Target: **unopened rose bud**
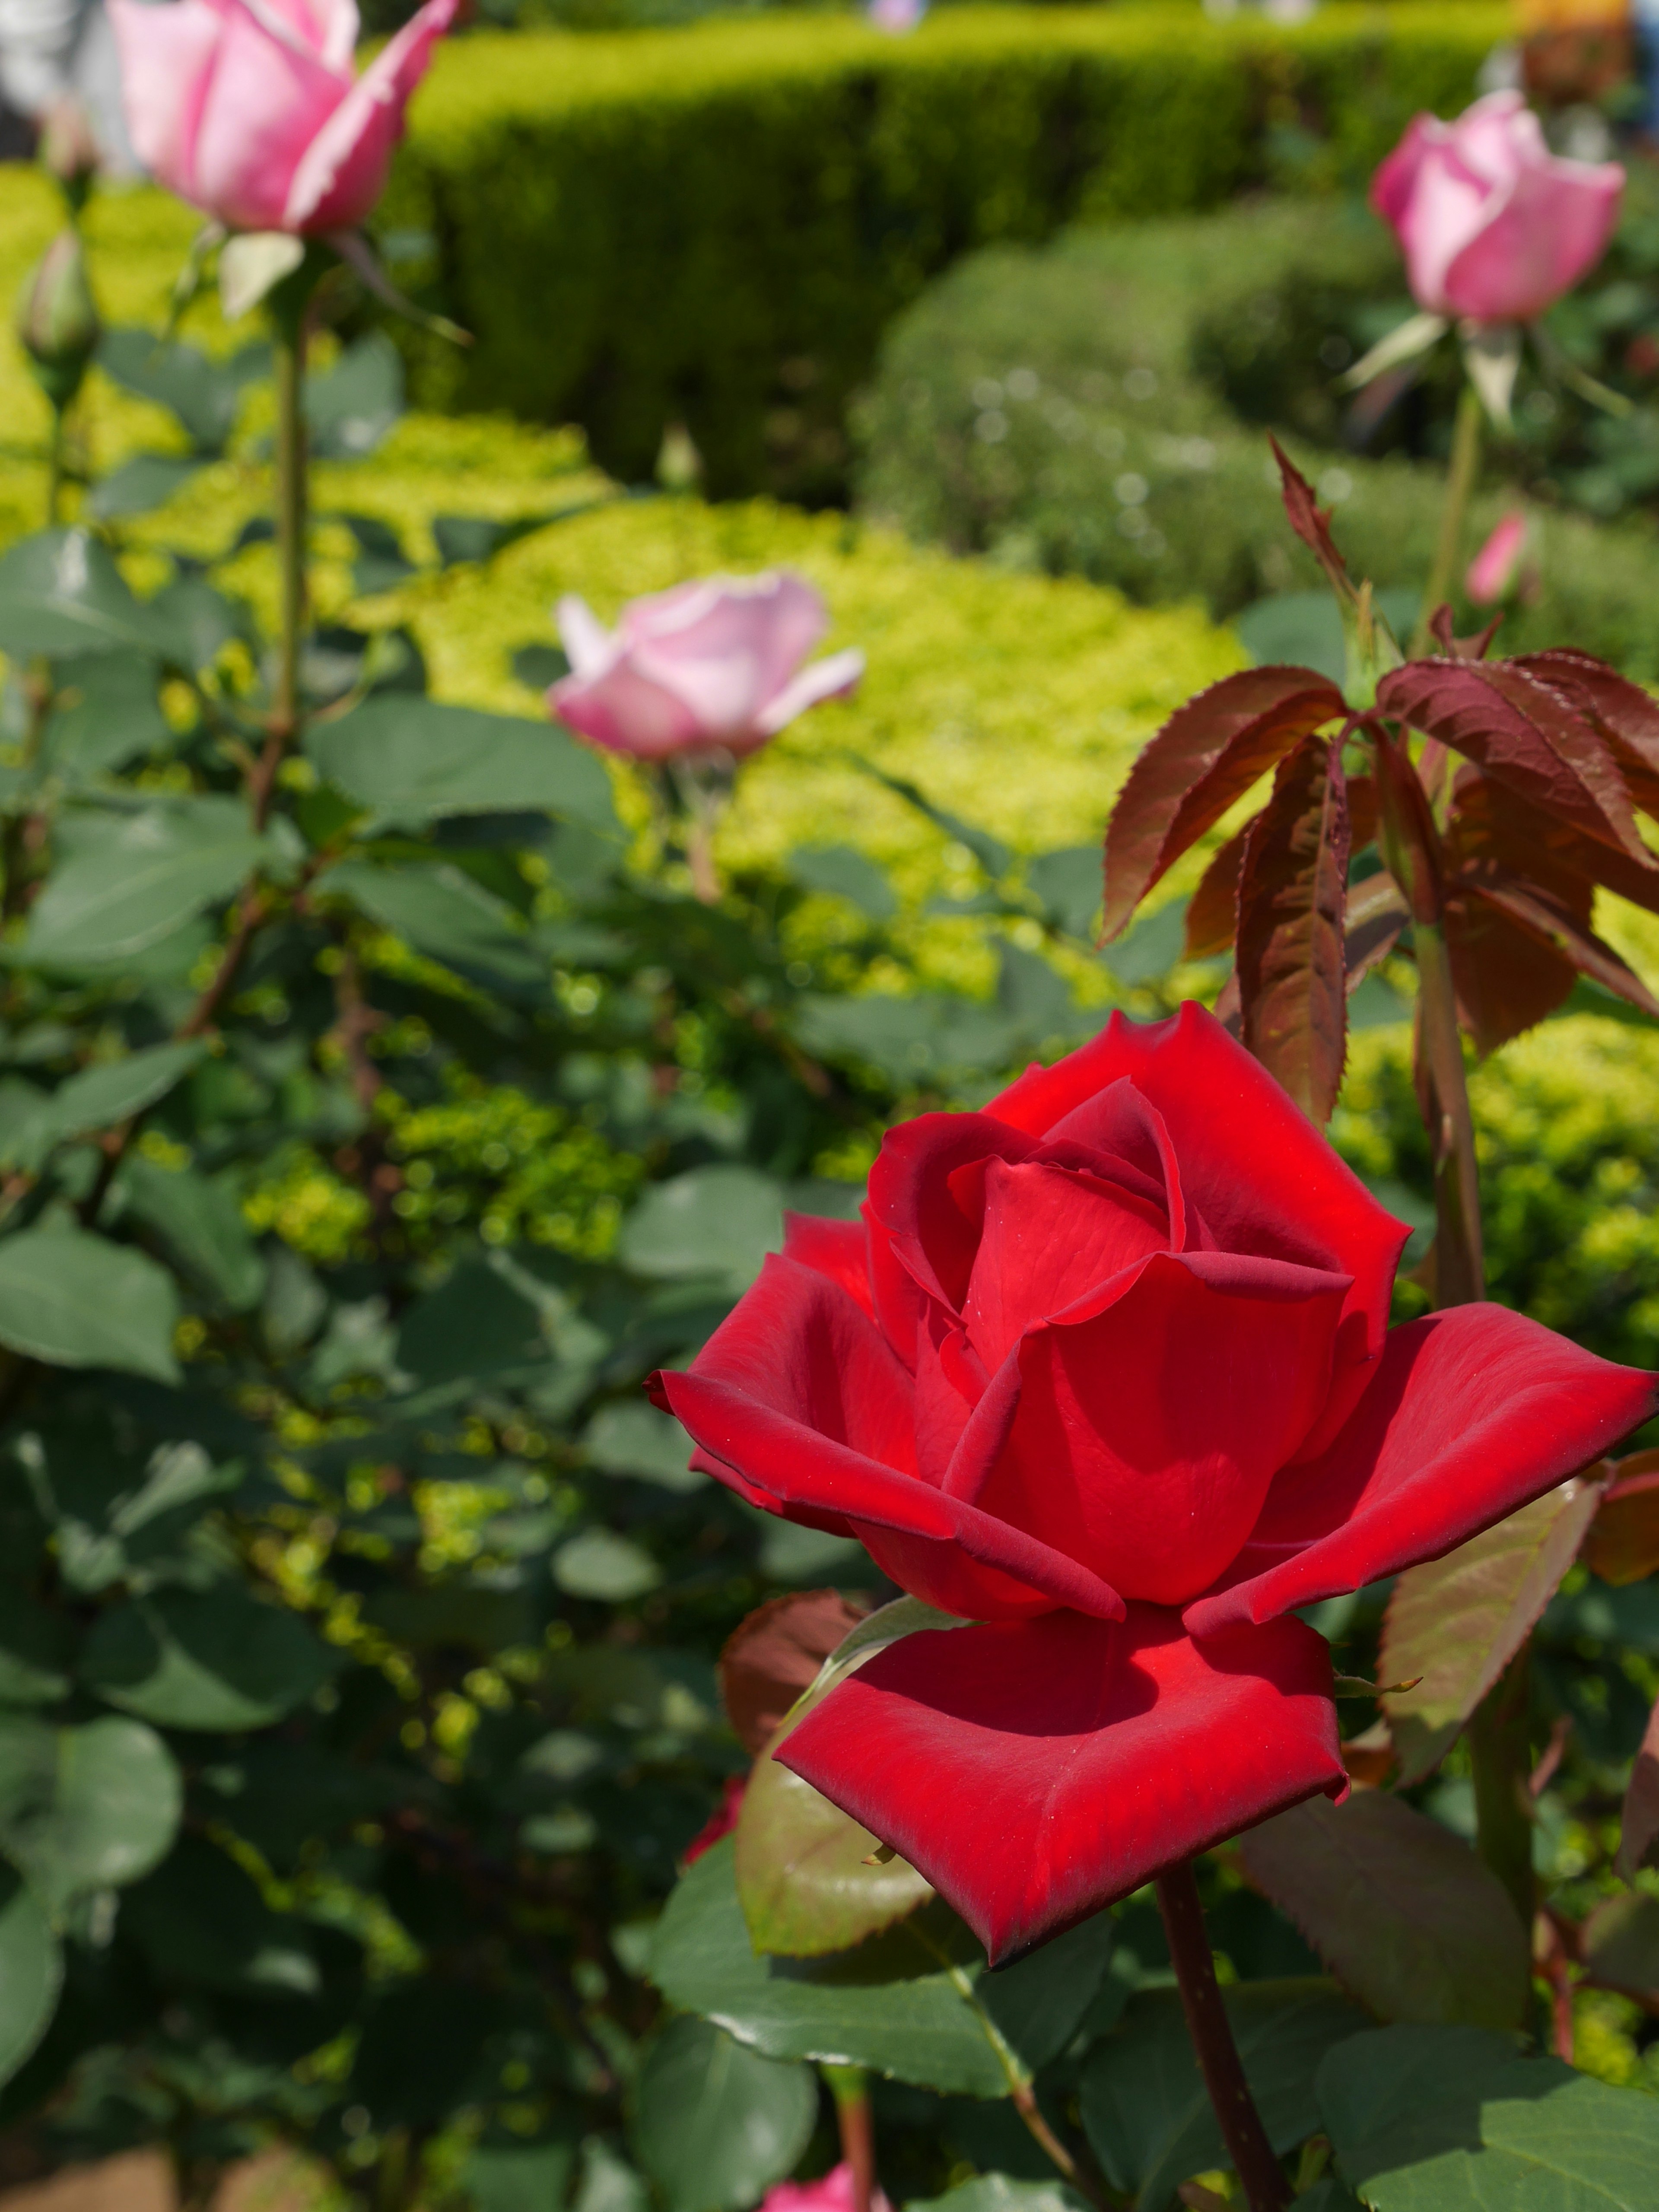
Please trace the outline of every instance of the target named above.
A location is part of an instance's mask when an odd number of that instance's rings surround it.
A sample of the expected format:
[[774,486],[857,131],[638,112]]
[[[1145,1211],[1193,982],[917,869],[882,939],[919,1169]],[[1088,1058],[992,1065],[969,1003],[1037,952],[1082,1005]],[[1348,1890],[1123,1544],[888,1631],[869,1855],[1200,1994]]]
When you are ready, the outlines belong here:
[[72,210],[78,212],[84,204],[100,163],[100,150],[85,108],[76,96],[67,95],[54,103],[41,118],[37,151],[41,164],[58,183]]
[[696,490],[703,473],[702,459],[687,428],[681,422],[673,422],[665,427],[656,465],[656,477],[663,489],[672,493],[688,493]]
[[25,284],[19,305],[16,331],[37,379],[55,409],[66,407],[77,393],[99,339],[100,325],[88,277],[83,249],[78,233],[70,226],[53,240]]

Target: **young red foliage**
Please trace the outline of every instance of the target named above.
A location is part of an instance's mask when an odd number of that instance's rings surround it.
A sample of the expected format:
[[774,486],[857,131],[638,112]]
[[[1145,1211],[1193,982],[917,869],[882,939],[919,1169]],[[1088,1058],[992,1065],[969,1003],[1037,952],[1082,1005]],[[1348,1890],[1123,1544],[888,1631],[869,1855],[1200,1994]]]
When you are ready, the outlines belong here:
[[1346,1048],[1346,969],[1344,921],[1351,825],[1339,744],[1309,740],[1281,763],[1268,804],[1252,826],[1246,843],[1239,885],[1237,963],[1244,1042],[1313,1121],[1328,1121],[1340,1089]]
[[1606,1492],[1581,1553],[1590,1571],[1609,1584],[1620,1587],[1659,1573],[1659,1449],[1632,1454],[1614,1464],[1614,1480]]

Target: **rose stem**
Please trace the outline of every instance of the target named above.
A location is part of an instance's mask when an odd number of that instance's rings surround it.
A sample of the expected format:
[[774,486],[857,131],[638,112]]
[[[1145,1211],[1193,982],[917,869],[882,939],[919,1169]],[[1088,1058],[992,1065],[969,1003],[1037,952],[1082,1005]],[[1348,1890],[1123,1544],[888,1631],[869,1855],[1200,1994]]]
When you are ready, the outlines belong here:
[[1445,495],[1434,558],[1411,647],[1413,658],[1422,656],[1429,647],[1433,615],[1450,594],[1467,512],[1479,469],[1483,419],[1482,404],[1473,383],[1466,382],[1461,393],[1455,417]]
[[257,827],[264,828],[282,759],[298,735],[301,718],[301,655],[306,614],[307,445],[303,402],[307,325],[305,300],[301,297],[273,304],[276,333],[275,346],[276,422],[276,522],[280,596],[277,675],[267,743],[253,773],[250,794]]
[[48,459],[47,521],[49,529],[58,527],[62,520],[62,507],[64,472],[66,425],[66,409],[60,405],[53,405]]
[[1292,2191],[1269,2141],[1249,2090],[1218,1984],[1194,1872],[1191,1862],[1181,1862],[1157,1877],[1157,1893],[1188,2029],[1231,2160],[1244,2187],[1250,2212],[1281,2212],[1292,2203]]
[[[1375,746],[1386,858],[1411,907],[1419,981],[1416,1036],[1416,1085],[1433,1163],[1437,1219],[1433,1265],[1435,1305],[1441,1310],[1483,1298],[1486,1288],[1477,1160],[1454,983],[1444,926],[1433,817],[1403,745],[1380,731]],[[1532,1866],[1527,1657],[1525,1646],[1474,1716],[1468,1731],[1476,1799],[1478,1855],[1504,1885],[1529,1933],[1536,1905]]]
[[876,2184],[872,2117],[866,2074],[860,2067],[826,2064],[821,2069],[835,2100],[843,2160],[851,2171],[853,2212],[870,2212]]

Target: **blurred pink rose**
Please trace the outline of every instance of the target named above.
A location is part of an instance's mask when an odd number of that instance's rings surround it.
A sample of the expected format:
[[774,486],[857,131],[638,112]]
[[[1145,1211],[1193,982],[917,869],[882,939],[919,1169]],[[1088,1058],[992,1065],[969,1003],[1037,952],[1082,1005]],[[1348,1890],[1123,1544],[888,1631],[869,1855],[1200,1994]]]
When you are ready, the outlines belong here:
[[1466,594],[1474,605],[1493,605],[1509,597],[1521,580],[1521,566],[1530,533],[1530,521],[1524,511],[1513,510],[1499,521],[1469,565],[1465,580]]
[[547,694],[550,709],[569,727],[602,747],[646,761],[720,750],[738,757],[753,752],[812,704],[850,692],[864,672],[864,655],[847,649],[804,668],[801,665],[828,628],[828,614],[817,592],[800,577],[781,571],[739,579],[713,577],[635,600],[625,606],[615,632],[608,632],[579,597],[560,600],[556,618],[571,669]]
[[916,30],[927,12],[928,0],[871,0],[867,11],[868,21],[876,27],[891,34],[904,34]]
[[127,125],[138,157],[159,182],[232,230],[321,234],[353,228],[368,214],[382,190],[410,96],[426,70],[433,43],[449,25],[459,0],[430,0],[384,48],[362,76],[353,74],[358,27],[356,0],[107,0],[119,52]]
[[[843,2160],[818,2180],[803,2183],[786,2181],[774,2185],[763,2199],[759,2212],[853,2212],[854,2190],[852,2167]],[[872,2212],[890,2212],[890,2202],[878,2187],[871,2195]]]
[[1618,163],[1591,164],[1556,156],[1548,150],[1539,123],[1518,92],[1504,90],[1480,99],[1449,125],[1426,113],[1417,116],[1372,180],[1370,204],[1395,228],[1406,258],[1409,283],[1419,307],[1431,313],[1484,323],[1533,320],[1576,283],[1601,258],[1616,221],[1625,173]]

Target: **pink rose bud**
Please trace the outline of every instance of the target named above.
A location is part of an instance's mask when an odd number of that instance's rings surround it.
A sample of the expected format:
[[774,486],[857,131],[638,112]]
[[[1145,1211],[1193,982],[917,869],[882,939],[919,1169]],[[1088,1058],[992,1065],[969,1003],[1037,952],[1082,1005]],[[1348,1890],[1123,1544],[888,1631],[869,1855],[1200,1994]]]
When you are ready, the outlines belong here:
[[404,106],[428,66],[431,48],[454,15],[459,0],[429,0],[358,76],[352,67],[359,26],[355,0],[107,0],[120,57],[126,118],[135,150],[157,181],[232,230],[324,234],[359,225],[377,201],[404,125]]
[[1372,179],[1370,204],[1394,228],[1404,252],[1410,287],[1419,306],[1430,313],[1480,322],[1527,321],[1540,316],[1595,265],[1606,248],[1617,216],[1625,173],[1618,163],[1593,164],[1555,156],[1547,148],[1539,123],[1518,92],[1504,90],[1480,99],[1451,125],[1419,113]]
[[[851,2166],[843,2160],[818,2180],[802,2183],[786,2181],[775,2185],[763,2199],[759,2212],[854,2212],[854,2181]],[[890,2202],[878,2188],[871,2192],[872,2212],[890,2212]]]
[[27,280],[17,307],[16,334],[34,375],[55,410],[67,406],[79,391],[100,337],[100,322],[88,282],[85,256],[79,232],[68,225],[52,240]]
[[1466,594],[1474,604],[1483,605],[1493,605],[1509,598],[1516,587],[1530,532],[1529,519],[1524,512],[1516,509],[1502,518],[1469,565],[1465,580]]
[[572,671],[548,691],[549,708],[568,726],[601,747],[646,761],[720,751],[739,757],[759,748],[810,706],[850,692],[864,673],[864,654],[854,647],[802,666],[828,628],[828,614],[818,593],[806,581],[786,571],[746,578],[712,577],[635,600],[625,607],[615,631],[607,631],[579,597],[560,600],[556,620]]

